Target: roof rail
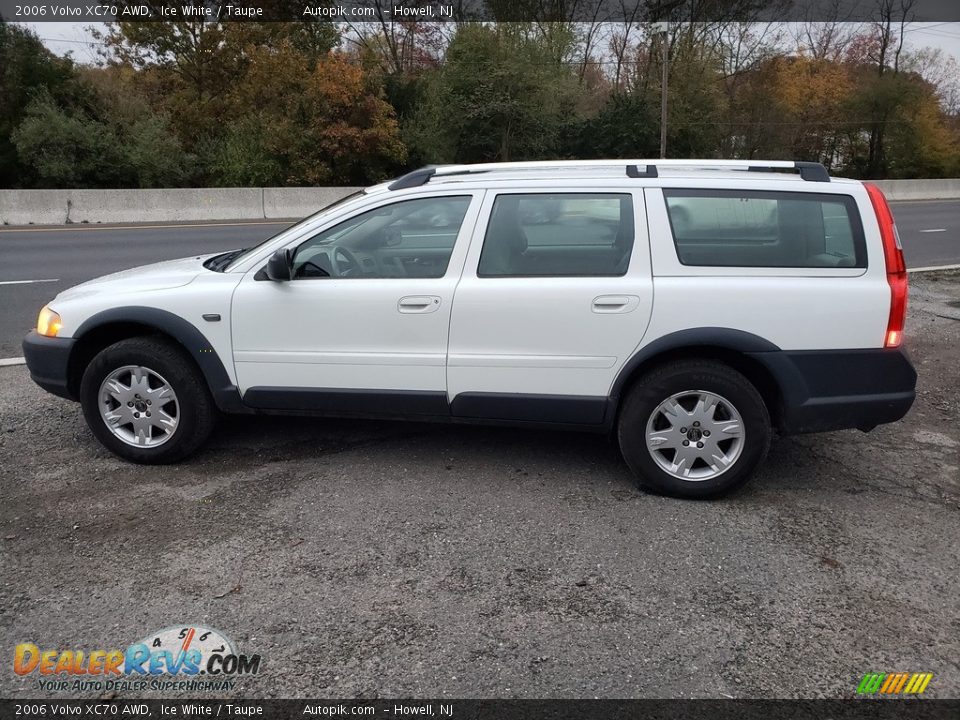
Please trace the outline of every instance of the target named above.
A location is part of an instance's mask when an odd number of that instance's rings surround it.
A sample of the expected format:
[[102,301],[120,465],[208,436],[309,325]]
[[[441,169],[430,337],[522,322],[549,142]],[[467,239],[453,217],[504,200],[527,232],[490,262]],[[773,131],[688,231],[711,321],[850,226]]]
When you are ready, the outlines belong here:
[[676,167],[682,167],[700,169],[729,168],[760,172],[791,170],[798,171],[802,180],[817,182],[830,182],[830,177],[826,169],[821,163],[801,161],[732,160],[706,160],[666,159],[647,162],[659,167],[665,168]]
[[658,177],[658,171],[656,165],[649,164],[644,166],[644,170],[641,171],[639,165],[632,165],[628,164],[626,167],[626,175],[631,178],[637,179],[644,178],[654,178]]
[[627,176],[633,178],[658,178],[658,168],[673,168],[682,167],[700,169],[714,169],[731,168],[762,172],[792,170],[798,171],[803,180],[817,182],[829,182],[830,178],[826,168],[820,163],[800,161],[718,160],[675,160],[671,159],[641,160],[606,159],[602,160],[569,160],[535,161],[427,166],[410,172],[391,182],[388,187],[391,191],[425,185],[431,178],[519,170],[557,170],[596,167],[615,167],[624,168]]
[[595,167],[622,168],[629,166],[646,166],[649,170],[657,161],[650,160],[614,159],[597,159],[595,160],[557,160],[535,161],[506,162],[474,164],[448,165],[438,167],[438,176],[518,170],[559,169],[570,169]]
[[825,166],[820,163],[814,162],[796,161],[795,165],[799,172],[802,179],[809,181],[820,182],[830,182],[830,176]]
[[[792,164],[792,169],[798,170],[800,175],[803,180],[815,182],[830,182],[830,177],[828,172],[822,164],[813,162],[797,161]],[[750,171],[761,172],[774,171],[781,168],[766,165],[752,165],[747,169]]]
[[397,190],[420,186],[426,184],[436,172],[437,166],[426,166],[410,172],[396,179],[389,183],[388,188],[390,191]]

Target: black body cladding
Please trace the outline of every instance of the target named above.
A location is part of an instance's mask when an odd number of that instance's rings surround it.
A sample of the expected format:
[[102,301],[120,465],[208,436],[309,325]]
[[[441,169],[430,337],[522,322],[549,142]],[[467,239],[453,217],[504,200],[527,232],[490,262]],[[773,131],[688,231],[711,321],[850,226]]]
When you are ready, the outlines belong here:
[[[867,429],[900,419],[909,411],[915,397],[916,372],[902,349],[784,351],[760,337],[729,328],[700,328],[680,331],[660,338],[641,349],[621,370],[608,397],[594,397],[508,393],[462,393],[448,402],[447,393],[395,390],[253,387],[242,396],[204,335],[189,322],[171,313],[151,308],[124,306],[95,315],[77,330],[78,339],[89,331],[112,322],[136,322],[161,331],[180,343],[197,363],[219,408],[226,412],[299,412],[333,415],[379,416],[462,421],[492,421],[501,423],[562,425],[604,431],[612,427],[624,387],[659,359],[679,352],[694,356],[715,351],[734,353],[757,362],[774,378],[778,407],[770,409],[785,434],[853,428]],[[34,381],[43,388],[64,398],[77,399],[69,386],[70,357],[78,341],[70,338],[46,338],[32,331],[23,342],[24,355]]]

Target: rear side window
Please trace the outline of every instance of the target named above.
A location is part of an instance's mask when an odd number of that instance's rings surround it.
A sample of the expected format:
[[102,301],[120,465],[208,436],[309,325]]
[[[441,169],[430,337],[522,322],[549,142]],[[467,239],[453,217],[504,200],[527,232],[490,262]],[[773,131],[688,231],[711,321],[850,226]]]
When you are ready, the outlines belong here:
[[631,194],[574,193],[534,194],[501,194],[494,202],[478,267],[479,277],[556,276],[620,276],[626,274],[634,241],[634,220]]
[[843,195],[783,192],[663,189],[679,260],[683,265],[696,266],[805,268],[866,268],[866,253],[863,229],[855,201],[852,197]]

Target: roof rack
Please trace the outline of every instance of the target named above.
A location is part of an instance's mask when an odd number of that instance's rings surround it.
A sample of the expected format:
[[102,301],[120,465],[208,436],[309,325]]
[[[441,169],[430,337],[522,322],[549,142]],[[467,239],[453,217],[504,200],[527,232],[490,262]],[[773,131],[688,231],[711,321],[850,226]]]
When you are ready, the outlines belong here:
[[[830,176],[825,166],[820,163],[803,161],[796,161],[792,163],[792,168],[798,171],[802,179],[806,181],[817,182],[830,182]],[[762,172],[775,171],[781,168],[767,164],[759,165],[752,164],[748,167],[748,171]],[[787,169],[791,169],[788,165]]]
[[437,166],[426,166],[403,175],[389,183],[388,188],[390,191],[397,190],[420,186],[426,184],[436,172]]
[[821,163],[799,161],[721,160],[662,160],[580,160],[538,161],[426,166],[406,174],[389,183],[390,191],[420,186],[430,182],[430,178],[521,170],[558,170],[597,167],[623,167],[629,178],[658,178],[658,168],[735,169],[758,172],[797,171],[803,180],[815,182],[830,182],[830,177],[825,167]]

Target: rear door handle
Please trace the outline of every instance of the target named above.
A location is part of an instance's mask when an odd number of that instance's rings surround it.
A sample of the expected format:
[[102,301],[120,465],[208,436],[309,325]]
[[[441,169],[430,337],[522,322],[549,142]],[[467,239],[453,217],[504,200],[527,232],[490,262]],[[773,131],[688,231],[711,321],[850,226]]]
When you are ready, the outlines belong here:
[[592,302],[592,312],[600,314],[625,313],[633,311],[640,304],[640,297],[633,295],[603,295],[595,298]]
[[410,314],[419,313],[421,314],[435,312],[440,306],[441,302],[441,298],[437,296],[409,296],[401,298],[398,302],[398,311],[401,313]]

